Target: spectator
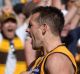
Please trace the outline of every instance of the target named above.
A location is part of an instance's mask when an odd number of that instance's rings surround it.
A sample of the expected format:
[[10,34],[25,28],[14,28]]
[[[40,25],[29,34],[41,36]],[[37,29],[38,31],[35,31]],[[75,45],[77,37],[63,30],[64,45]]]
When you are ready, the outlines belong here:
[[11,14],[5,14],[1,17],[3,17],[2,20],[1,24],[2,30],[1,29],[2,40],[0,37],[0,73],[3,74],[20,74],[21,72],[26,70],[27,68],[26,61],[25,63],[24,49],[24,45],[22,43],[21,39],[17,36],[15,30],[16,32],[17,25],[17,21],[15,15]]
[[13,8],[15,13],[17,14],[18,24],[19,25],[16,31],[16,34],[20,37],[23,42],[23,44],[24,44],[26,36],[27,36],[27,33],[25,32],[28,26],[28,22],[30,13],[32,9],[36,7],[36,4],[31,1],[26,4],[25,5],[20,3],[16,4]]
[[14,5],[13,9],[16,15],[18,22],[17,31],[16,29],[16,34],[19,36],[23,43],[24,45],[26,34],[26,32],[25,31],[28,26],[28,24],[26,22],[26,17],[24,13],[23,12],[24,4],[20,3],[19,3],[15,5]]
[[[64,25],[64,27],[62,33],[61,32],[62,40],[64,43],[66,43],[66,46],[68,46],[69,49],[70,49],[70,50],[73,54],[75,56],[77,52],[76,44],[79,37],[79,28],[76,29],[75,28],[77,27],[80,18],[77,10],[77,13],[74,15],[73,19],[70,22],[69,24]],[[69,31],[72,30],[72,31]],[[74,29],[75,29],[75,30]],[[78,29],[78,30],[77,29]],[[70,32],[70,33],[69,33]]]
[[17,4],[13,6],[13,9],[16,14],[18,22],[18,27],[22,26],[25,21],[26,17],[23,13],[24,4],[20,3],[17,3]]

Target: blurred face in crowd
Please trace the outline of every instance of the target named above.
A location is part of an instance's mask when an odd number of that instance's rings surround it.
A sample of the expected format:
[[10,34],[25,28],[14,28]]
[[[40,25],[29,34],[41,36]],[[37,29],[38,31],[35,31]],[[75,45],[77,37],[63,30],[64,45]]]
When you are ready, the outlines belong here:
[[41,34],[42,32],[40,28],[41,27],[37,21],[36,20],[39,15],[39,13],[36,13],[32,15],[30,19],[29,25],[29,29],[27,30],[32,38],[32,42],[33,48],[37,49],[41,47],[42,43],[41,41],[42,39]]
[[69,0],[68,5],[68,9],[70,9],[73,5],[76,0]]
[[4,22],[2,27],[2,31],[5,37],[9,39],[13,39],[15,35],[15,31],[17,27],[17,23],[11,21],[8,21]]

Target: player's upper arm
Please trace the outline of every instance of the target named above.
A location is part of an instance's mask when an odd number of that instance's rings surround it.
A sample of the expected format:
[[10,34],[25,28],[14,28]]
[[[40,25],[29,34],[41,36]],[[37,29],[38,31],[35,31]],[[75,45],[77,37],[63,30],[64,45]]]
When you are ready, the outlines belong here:
[[47,60],[45,66],[45,70],[46,70],[48,74],[74,74],[74,70],[73,66],[71,62],[68,58],[68,57],[63,54],[57,53],[50,55]]

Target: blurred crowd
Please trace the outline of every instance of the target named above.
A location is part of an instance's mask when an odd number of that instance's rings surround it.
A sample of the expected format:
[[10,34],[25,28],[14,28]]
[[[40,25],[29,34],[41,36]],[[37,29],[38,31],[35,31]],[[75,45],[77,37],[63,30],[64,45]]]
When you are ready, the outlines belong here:
[[[74,56],[78,66],[78,74],[80,74],[80,0],[20,0],[20,2],[13,5],[12,4],[12,0],[4,0],[4,6],[0,8],[0,73],[3,74],[20,74],[22,72],[27,70],[27,68],[34,59],[35,54],[32,54],[36,51],[30,49],[28,50],[27,50],[29,45],[26,43],[26,39],[27,41],[29,35],[27,31],[30,17],[32,15],[30,15],[32,10],[39,6],[50,6],[55,7],[61,10],[64,16],[65,22],[63,29],[61,33],[61,39],[64,44],[65,42],[66,47],[68,47],[68,48]],[[42,52],[38,52],[37,59],[38,57],[38,56],[42,55]],[[32,52],[29,51],[31,50]]]

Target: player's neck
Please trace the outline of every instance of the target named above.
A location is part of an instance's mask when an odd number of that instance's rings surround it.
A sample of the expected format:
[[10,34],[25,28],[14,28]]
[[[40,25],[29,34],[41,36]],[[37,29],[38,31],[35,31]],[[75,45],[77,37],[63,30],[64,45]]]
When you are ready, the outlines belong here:
[[46,54],[57,47],[58,46],[62,44],[60,38],[58,37],[54,37],[50,38],[49,37],[46,41],[45,39],[44,46],[44,54]]

